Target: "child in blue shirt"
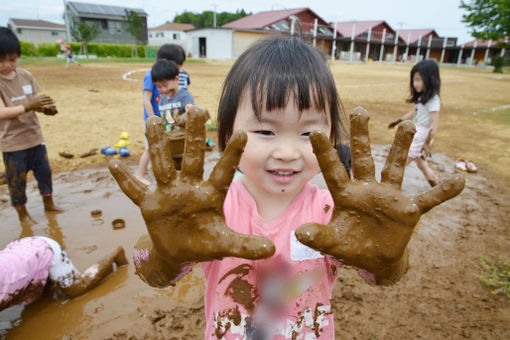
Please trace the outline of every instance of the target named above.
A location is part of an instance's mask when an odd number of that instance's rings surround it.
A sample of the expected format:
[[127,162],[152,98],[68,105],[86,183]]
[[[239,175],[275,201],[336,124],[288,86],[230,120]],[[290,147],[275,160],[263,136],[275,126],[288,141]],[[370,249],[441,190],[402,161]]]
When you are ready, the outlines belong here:
[[175,62],[167,60],[160,60],[155,63],[151,70],[152,80],[160,92],[160,99],[158,104],[159,110],[159,115],[162,119],[165,125],[166,132],[169,133],[173,130],[175,125],[181,125],[180,122],[186,120],[186,113],[194,104],[194,100],[190,92],[179,87],[179,68]]
[[[154,115],[159,116],[158,102],[160,95],[159,90],[152,80],[152,70],[148,70],[144,77],[143,92],[144,124],[144,127],[147,118]],[[182,47],[174,44],[164,44],[159,48],[156,60],[173,60],[177,65],[181,67],[185,60],[185,53]],[[150,185],[150,182],[146,178],[146,173],[150,157],[148,150],[148,144],[145,138],[145,150],[140,159],[138,170],[136,177],[139,181],[146,185]],[[179,74],[179,86],[187,89],[187,86],[190,85],[189,74],[183,70]]]

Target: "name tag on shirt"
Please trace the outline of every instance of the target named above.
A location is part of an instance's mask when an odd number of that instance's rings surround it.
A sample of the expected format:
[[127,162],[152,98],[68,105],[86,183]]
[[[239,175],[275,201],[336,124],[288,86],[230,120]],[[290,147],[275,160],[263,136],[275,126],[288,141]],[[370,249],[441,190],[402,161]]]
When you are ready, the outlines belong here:
[[23,85],[22,87],[24,94],[28,95],[29,94],[33,94],[33,92],[32,85],[28,84],[29,85]]
[[295,261],[312,260],[321,258],[325,257],[321,253],[305,245],[298,240],[297,239],[293,230],[290,235],[290,252],[291,260]]

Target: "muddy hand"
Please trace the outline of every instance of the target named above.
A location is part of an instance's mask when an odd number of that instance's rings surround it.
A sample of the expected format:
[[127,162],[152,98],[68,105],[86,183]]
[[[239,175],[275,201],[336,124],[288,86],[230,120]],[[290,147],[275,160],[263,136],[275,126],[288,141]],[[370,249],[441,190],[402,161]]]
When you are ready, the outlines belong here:
[[398,124],[402,122],[402,120],[403,119],[399,118],[397,119],[396,119],[389,124],[388,127],[389,128],[391,129],[398,125]]
[[33,111],[37,111],[42,112],[44,106],[54,104],[54,101],[49,96],[42,94],[38,96],[37,96],[30,100],[29,101],[25,106],[24,104],[25,110],[25,112]]
[[176,171],[171,155],[170,142],[159,117],[150,117],[147,122],[147,136],[153,169],[157,184],[156,191],[151,191],[134,177],[123,163],[114,160],[109,163],[110,170],[125,194],[141,209],[150,237],[151,244],[141,240],[143,246],[151,253],[149,262],[157,263],[144,273],[146,280],[151,281],[147,276],[160,275],[152,281],[159,281],[154,285],[163,286],[161,276],[172,281],[191,263],[214,260],[230,256],[251,259],[259,259],[271,256],[275,252],[274,244],[269,240],[259,237],[243,235],[234,232],[226,226],[223,211],[223,203],[247,140],[247,133],[239,132],[234,134],[207,181],[203,180],[205,144],[205,116],[203,111],[194,107],[188,113],[184,156],[182,162],[182,171]]
[[49,105],[47,105],[42,108],[42,112],[46,115],[50,115],[52,116],[57,114],[58,112],[57,107],[53,104]]
[[349,179],[326,135],[319,132],[312,132],[310,139],[335,205],[331,220],[328,226],[310,223],[302,226],[296,232],[297,238],[303,243],[313,248],[342,260],[347,264],[362,268],[374,274],[378,284],[390,284],[399,279],[409,267],[407,246],[414,228],[422,214],[439,204],[459,194],[464,186],[464,178],[458,175],[451,177],[429,191],[413,197],[407,197],[400,191],[409,147],[415,132],[414,124],[408,120],[400,124],[383,170],[381,184],[375,180],[375,166],[371,154],[368,130],[368,114],[363,108],[357,107],[351,115],[351,141],[354,181]]

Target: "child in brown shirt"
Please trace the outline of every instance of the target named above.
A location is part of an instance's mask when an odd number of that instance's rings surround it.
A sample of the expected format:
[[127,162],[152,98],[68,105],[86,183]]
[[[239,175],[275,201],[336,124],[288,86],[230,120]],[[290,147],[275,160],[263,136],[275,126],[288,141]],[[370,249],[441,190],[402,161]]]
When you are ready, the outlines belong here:
[[0,151],[2,151],[5,166],[6,176],[12,204],[16,210],[22,223],[35,223],[25,208],[27,198],[25,193],[26,187],[26,179],[28,171],[32,170],[42,196],[46,211],[59,211],[52,200],[52,184],[50,167],[40,125],[35,111],[42,112],[48,115],[55,115],[57,111],[53,101],[48,95],[36,95],[42,90],[31,73],[23,69],[18,68],[18,62],[21,52],[19,40],[8,28],[0,27]]

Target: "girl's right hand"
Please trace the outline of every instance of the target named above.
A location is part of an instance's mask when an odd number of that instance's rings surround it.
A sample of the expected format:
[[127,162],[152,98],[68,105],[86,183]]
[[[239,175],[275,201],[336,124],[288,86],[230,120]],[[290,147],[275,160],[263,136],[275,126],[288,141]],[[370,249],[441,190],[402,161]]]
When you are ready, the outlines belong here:
[[153,170],[158,185],[155,191],[150,190],[133,176],[127,166],[117,160],[109,162],[109,168],[122,190],[141,210],[150,238],[142,237],[136,247],[135,260],[138,275],[152,286],[163,287],[174,283],[190,270],[194,263],[215,260],[230,256],[251,259],[259,259],[273,256],[276,246],[269,240],[261,237],[238,234],[227,227],[223,213],[223,204],[230,184],[233,178],[247,140],[247,134],[241,131],[234,134],[207,181],[202,180],[205,149],[205,115],[203,110],[194,107],[188,113],[184,156],[182,162],[182,171],[176,171],[172,158],[170,140],[165,133],[160,117],[150,117],[147,121],[147,135]]
[[391,129],[398,125],[398,124],[402,122],[402,120],[403,119],[399,118],[397,119],[396,119],[389,124],[388,127],[389,128]]

